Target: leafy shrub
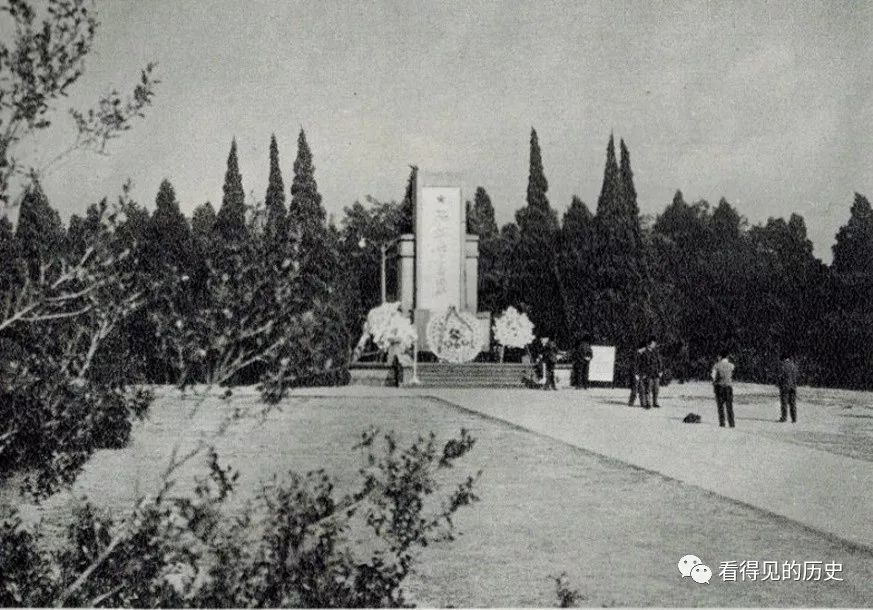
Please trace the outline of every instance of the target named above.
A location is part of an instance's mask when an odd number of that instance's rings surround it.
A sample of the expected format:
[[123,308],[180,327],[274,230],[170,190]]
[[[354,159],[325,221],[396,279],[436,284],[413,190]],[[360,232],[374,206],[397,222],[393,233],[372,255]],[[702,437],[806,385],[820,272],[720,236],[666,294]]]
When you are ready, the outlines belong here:
[[557,606],[562,608],[573,607],[580,601],[584,599],[581,593],[576,589],[572,589],[566,573],[561,573],[558,577],[552,576],[550,578],[555,581],[555,592],[558,602]]
[[232,512],[224,505],[236,482],[235,473],[219,464],[216,453],[209,453],[210,475],[196,486],[193,497],[170,497],[170,481],[152,500],[141,501],[127,518],[118,521],[88,503],[77,509],[60,548],[45,552],[39,535],[28,532],[15,514],[0,524],[0,600],[6,605],[148,607],[265,607],[292,606],[321,607],[371,607],[408,605],[402,586],[414,566],[420,549],[436,542],[454,539],[453,514],[478,499],[472,490],[477,477],[464,477],[448,494],[436,497],[450,468],[475,445],[466,430],[439,448],[432,433],[402,450],[392,434],[379,435],[376,430],[366,432],[354,449],[362,452],[363,464],[352,492],[340,495],[332,478],[322,471],[272,478],[242,510]]
[[17,514],[13,514],[0,522],[0,559],[0,606],[7,607],[42,606],[51,599],[56,587],[49,560],[38,548],[38,538],[26,530]]
[[123,447],[128,442],[132,428],[131,419],[143,417],[152,399],[151,393],[145,390],[129,390],[110,388],[59,377],[53,369],[44,366],[47,361],[36,359],[13,378],[5,377],[0,385],[0,482],[17,472],[26,471],[25,490],[39,498],[49,495],[60,485],[71,483],[87,459],[96,450]]
[[24,488],[40,499],[73,480],[88,457],[97,449],[122,447],[129,440],[132,417],[142,417],[151,400],[150,392],[129,388],[131,354],[119,331],[128,316],[142,306],[150,287],[147,280],[130,270],[130,251],[118,234],[118,214],[125,204],[123,200],[111,213],[106,205],[93,208],[93,226],[82,255],[56,256],[45,261],[17,261],[6,278],[9,287],[0,302],[0,482],[18,472],[28,472]]
[[[335,370],[346,369],[348,336],[342,310],[328,286],[314,295],[305,289],[318,279],[302,274],[299,261],[292,256],[277,257],[257,227],[264,208],[256,207],[247,239],[233,242],[217,241],[203,258],[204,272],[197,278],[170,274],[168,284],[149,307],[151,322],[159,339],[161,357],[171,369],[175,383],[182,387],[194,383],[221,385],[249,384],[263,381],[280,395],[287,386],[300,385],[311,378],[316,381]],[[198,296],[194,299],[187,298],[192,291]]]

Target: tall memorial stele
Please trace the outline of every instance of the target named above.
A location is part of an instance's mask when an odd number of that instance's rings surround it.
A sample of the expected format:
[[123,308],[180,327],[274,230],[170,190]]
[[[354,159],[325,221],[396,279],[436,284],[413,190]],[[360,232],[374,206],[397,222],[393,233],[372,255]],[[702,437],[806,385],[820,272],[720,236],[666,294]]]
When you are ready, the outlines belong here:
[[418,336],[419,351],[430,351],[442,360],[457,362],[471,361],[479,352],[488,350],[490,345],[490,312],[478,312],[478,236],[466,234],[465,206],[459,176],[452,174],[428,173],[419,171],[416,178],[414,209],[414,234],[403,234],[390,253],[394,299],[400,301],[403,311],[412,315]]

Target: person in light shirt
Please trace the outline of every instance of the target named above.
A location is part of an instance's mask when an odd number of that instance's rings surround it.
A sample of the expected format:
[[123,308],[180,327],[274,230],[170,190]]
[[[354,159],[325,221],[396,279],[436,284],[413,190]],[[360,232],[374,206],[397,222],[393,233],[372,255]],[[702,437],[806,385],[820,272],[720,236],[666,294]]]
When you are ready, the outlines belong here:
[[732,378],[735,366],[729,359],[728,350],[721,350],[719,354],[719,359],[713,367],[711,373],[714,387],[720,427],[725,427],[725,418],[730,428],[735,428],[732,398],[733,400],[732,383]]

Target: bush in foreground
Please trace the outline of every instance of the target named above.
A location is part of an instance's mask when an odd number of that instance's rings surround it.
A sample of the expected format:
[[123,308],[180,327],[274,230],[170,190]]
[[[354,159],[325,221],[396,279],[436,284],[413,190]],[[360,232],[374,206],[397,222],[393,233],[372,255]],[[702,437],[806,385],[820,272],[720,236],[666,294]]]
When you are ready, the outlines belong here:
[[273,479],[240,511],[223,510],[234,489],[236,474],[220,466],[215,452],[210,452],[210,476],[199,483],[192,498],[169,496],[170,480],[154,498],[140,501],[129,516],[118,521],[88,503],[78,509],[59,548],[45,550],[40,535],[29,531],[14,514],[0,524],[0,606],[220,607],[395,607],[409,605],[402,587],[423,547],[455,537],[454,514],[478,499],[472,490],[477,477],[466,476],[448,494],[438,494],[448,470],[474,446],[474,439],[464,430],[439,448],[433,433],[401,449],[393,435],[367,431],[353,449],[362,451],[363,463],[352,493],[338,494],[333,479],[322,470]]

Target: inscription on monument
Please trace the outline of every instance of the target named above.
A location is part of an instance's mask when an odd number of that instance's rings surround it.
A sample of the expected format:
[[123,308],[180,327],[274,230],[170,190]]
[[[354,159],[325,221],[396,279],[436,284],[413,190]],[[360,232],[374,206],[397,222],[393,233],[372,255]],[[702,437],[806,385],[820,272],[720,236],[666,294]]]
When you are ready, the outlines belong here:
[[461,308],[461,269],[464,232],[462,228],[462,213],[461,190],[457,187],[435,187],[423,186],[416,210],[417,220],[417,282],[416,307],[433,311],[446,309],[451,306]]

